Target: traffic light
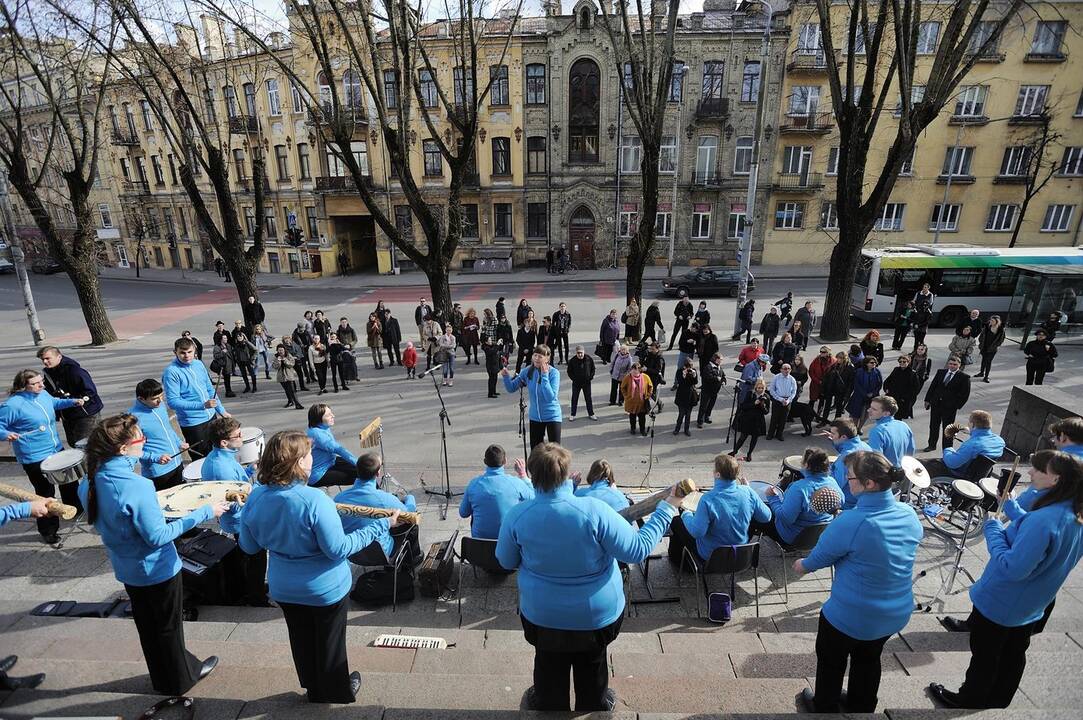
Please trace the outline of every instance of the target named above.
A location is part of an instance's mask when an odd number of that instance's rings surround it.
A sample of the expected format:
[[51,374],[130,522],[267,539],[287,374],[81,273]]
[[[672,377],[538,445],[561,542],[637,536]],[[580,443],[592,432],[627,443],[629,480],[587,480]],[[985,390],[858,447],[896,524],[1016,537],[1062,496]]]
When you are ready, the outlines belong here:
[[304,244],[304,239],[300,228],[294,226],[288,228],[286,233],[287,235],[287,241],[290,246],[299,247]]
[[175,235],[170,234],[167,239],[168,248],[171,250],[177,249],[177,240]]

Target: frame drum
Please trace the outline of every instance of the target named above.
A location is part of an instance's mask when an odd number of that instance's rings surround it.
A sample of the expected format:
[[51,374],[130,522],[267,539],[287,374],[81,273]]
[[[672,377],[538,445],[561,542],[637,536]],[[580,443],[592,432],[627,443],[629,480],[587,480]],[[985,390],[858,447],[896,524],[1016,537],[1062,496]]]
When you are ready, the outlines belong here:
[[748,484],[751,489],[765,502],[767,501],[767,489],[776,486],[773,484],[765,481],[751,480]]
[[185,482],[198,482],[202,480],[201,474],[202,468],[205,458],[201,458],[194,461],[185,466],[182,472],[182,476]]
[[185,483],[157,492],[158,501],[166,518],[174,519],[182,517],[206,504],[224,501],[227,491],[250,492],[252,486],[247,482],[228,481],[207,481],[201,482]]
[[237,461],[243,465],[249,465],[258,462],[262,454],[264,446],[264,432],[260,428],[252,426],[240,427],[242,441],[242,445],[238,452]]
[[951,482],[951,493],[950,506],[953,511],[964,512],[969,512],[980,503],[984,496],[982,489],[977,485],[969,481],[960,479],[957,479]]
[[43,460],[40,465],[41,471],[51,483],[57,486],[80,481],[86,475],[85,458],[85,452],[80,449],[65,449]]

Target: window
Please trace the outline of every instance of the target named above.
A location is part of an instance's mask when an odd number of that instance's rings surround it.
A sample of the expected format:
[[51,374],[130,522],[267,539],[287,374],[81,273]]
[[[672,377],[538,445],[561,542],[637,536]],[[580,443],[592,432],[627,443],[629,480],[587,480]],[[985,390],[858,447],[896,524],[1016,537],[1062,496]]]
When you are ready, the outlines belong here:
[[269,239],[276,239],[278,236],[277,227],[277,223],[274,207],[267,207],[265,210],[265,218],[264,222],[265,232],[265,237]]
[[171,182],[174,186],[179,184],[179,180],[176,167],[175,159],[173,154],[168,154],[168,163],[170,174]]
[[105,228],[113,228],[111,212],[108,204],[103,203],[98,205],[98,211],[100,219],[100,227]]
[[877,220],[873,228],[880,231],[901,231],[903,228],[903,218],[905,210],[905,203],[886,203],[881,215]]
[[988,88],[984,86],[973,85],[963,87],[958,95],[954,111],[954,117],[976,118],[984,116]]
[[512,205],[509,203],[494,203],[493,207],[494,223],[494,236],[498,238],[508,238],[512,237]]
[[131,106],[127,103],[124,103],[123,106],[127,128],[130,135],[135,136],[137,132],[135,122],[134,113]]
[[792,116],[808,116],[816,114],[819,104],[820,88],[817,86],[792,86],[788,114]]
[[223,93],[226,105],[227,117],[232,118],[236,117],[238,113],[237,99],[235,89],[231,86],[224,86]]
[[1042,115],[1045,111],[1046,101],[1049,86],[1045,85],[1024,85],[1020,87],[1014,114],[1018,117],[1026,117]]
[[968,50],[970,54],[980,54],[986,56],[995,54],[997,49],[997,44],[993,43],[986,47],[997,27],[997,21],[982,21],[978,23],[972,36]]
[[575,61],[569,72],[568,115],[568,134],[569,162],[597,162],[598,158],[599,109],[600,101],[600,72],[596,63],[586,58]]
[[[911,86],[910,103],[911,107],[912,107],[920,103],[924,98],[927,86],[915,84]],[[894,111],[895,118],[901,116],[903,109],[903,105],[901,95],[900,96]]]
[[738,239],[742,238],[744,233],[747,214],[747,209],[745,204],[734,203],[730,205],[730,210],[727,227],[727,237],[730,239]]
[[985,230],[992,232],[1008,232],[1013,230],[1019,206],[1014,204],[994,204],[990,208]]
[[412,216],[411,211],[408,205],[396,205],[394,208],[395,222],[396,227],[401,235],[406,238],[413,238],[413,233]]
[[956,177],[969,177],[971,174],[971,165],[973,157],[973,147],[950,146],[946,149],[944,162],[942,171],[942,175]]
[[545,238],[547,235],[547,203],[527,203],[527,237],[532,238]]
[[1005,149],[1000,170],[1000,176],[1024,176],[1028,174],[1030,166],[1032,154],[1031,148],[1027,146],[1012,146]]
[[463,106],[470,105],[472,108],[474,104],[474,90],[472,78],[467,76],[466,69],[461,66],[458,66],[453,69],[453,79],[454,101],[456,105]]
[[1074,147],[1066,147],[1061,161],[1060,174],[1074,176],[1083,176],[1083,146],[1076,146]]
[[798,40],[797,51],[799,55],[818,55],[822,52],[821,31],[821,26],[817,23],[806,23],[800,27]]
[[775,229],[802,229],[805,207],[805,202],[780,202],[776,204],[775,223]]
[[343,75],[343,86],[345,105],[348,109],[361,110],[364,106],[362,86],[362,81],[359,73],[349,68]]
[[527,137],[527,174],[544,174],[546,171],[546,138],[543,136]]
[[299,143],[297,146],[299,174],[301,180],[311,180],[311,165],[309,145],[306,143]]
[[312,206],[308,206],[305,208],[307,225],[308,237],[310,241],[318,241],[320,236],[318,223],[318,219],[316,207]]
[[958,225],[961,208],[961,204],[951,204],[945,205],[938,203],[933,206],[929,222],[929,230],[934,231],[938,228],[942,231],[954,231],[958,230]]
[[917,53],[924,55],[934,54],[936,51],[941,26],[940,22],[931,22],[920,22],[918,30],[917,49]]
[[330,111],[333,105],[333,98],[334,92],[331,83],[326,74],[321,71],[318,75],[317,80],[319,101],[320,107]]
[[836,203],[828,201],[822,201],[821,206],[819,228],[825,230],[838,230],[838,219]]
[[1064,204],[1050,204],[1047,208],[1041,230],[1043,232],[1068,232],[1071,220],[1075,206]]
[[431,139],[423,140],[424,170],[424,175],[434,177],[442,175],[442,157],[437,142]]
[[754,141],[752,137],[738,137],[735,145],[734,164],[733,175],[748,175],[750,172],[754,145]]
[[684,63],[680,61],[674,61],[669,93],[668,102],[680,102],[683,97],[683,82],[686,69]]
[[1074,117],[1083,117],[1083,91],[1081,91],[1073,116]]
[[627,238],[636,233],[638,221],[638,203],[624,203],[619,214],[618,221],[618,236]]
[[622,137],[621,148],[621,171],[624,173],[634,173],[640,171],[641,161],[641,138],[637,135],[626,135]]
[[281,115],[281,104],[279,90],[278,80],[273,78],[266,79],[266,89],[269,114],[273,116]]
[[704,62],[702,90],[701,98],[717,100],[722,98],[723,88],[724,62],[717,60],[713,60]]
[[1067,25],[1066,21],[1039,21],[1030,51],[1030,55],[1037,55],[1049,57],[1059,57],[1062,53],[1061,49]]
[[176,239],[176,227],[172,208],[168,207],[162,207],[162,213],[163,219],[167,234],[167,238],[171,236]]
[[257,115],[256,108],[256,94],[255,85],[252,83],[245,83],[242,87],[244,96],[246,112],[249,117],[253,117]]
[[160,186],[165,185],[165,178],[160,156],[154,155],[151,156],[152,168],[156,184]]
[[477,204],[462,204],[462,237],[477,239],[479,235],[478,208]]
[[128,158],[123,158],[123,156],[120,160],[121,173],[125,181],[131,182],[132,178],[131,175],[130,166]]
[[626,91],[630,91],[634,90],[636,81],[635,73],[633,64],[630,62],[625,62],[623,66],[623,87]]
[[784,151],[782,169],[782,174],[802,174],[808,171],[811,164],[812,150],[812,146],[785,146]]
[[147,132],[154,132],[152,111],[150,103],[146,100],[140,100],[139,102],[141,110],[142,121]]
[[662,135],[659,156],[659,173],[672,174],[676,172],[677,153],[676,136]]
[[837,175],[838,171],[839,154],[840,150],[839,146],[834,146],[829,149],[829,155],[826,170],[826,175],[832,176]]
[[279,181],[284,181],[289,180],[288,156],[285,145],[275,145],[274,149],[276,162],[277,176]]
[[385,104],[388,109],[397,109],[398,105],[399,86],[395,70],[383,70],[383,82],[384,98]]
[[705,183],[714,180],[716,176],[718,136],[701,136],[698,141],[694,182],[699,183]]
[[246,207],[243,209],[244,215],[245,233],[248,238],[251,238],[254,234],[256,221],[254,208],[250,207]]
[[135,158],[137,179],[140,183],[146,183],[148,179],[146,172],[144,159],[140,157]]
[[742,83],[740,100],[743,102],[754,102],[757,100],[760,88],[761,69],[759,61],[745,63],[742,76]]
[[205,116],[208,124],[216,121],[215,99],[213,89],[209,87],[204,87],[204,94]]
[[984,292],[983,281],[984,270],[980,269],[962,269],[960,270],[945,270],[941,276],[941,283],[938,290],[939,296],[974,296]]
[[304,110],[304,98],[301,90],[296,83],[291,80],[290,82],[291,98],[291,108],[293,113],[302,113]]
[[435,81],[429,70],[425,69],[419,69],[419,81],[421,88],[422,103],[424,108],[435,108],[438,104],[438,95]]
[[913,171],[914,157],[916,149],[916,145],[914,148],[911,148],[909,155],[903,160],[900,166],[900,176],[913,176]]
[[693,203],[692,226],[692,239],[709,239],[711,236],[711,223],[712,205],[709,203]]
[[526,68],[526,103],[529,105],[544,105],[546,102],[546,66],[543,64],[529,64]]
[[854,40],[854,55],[864,55],[866,52],[866,43],[875,37],[877,26],[876,22],[868,22],[868,34],[867,37],[859,24]]
[[509,94],[509,86],[508,67],[504,65],[490,67],[490,77],[491,81],[490,94],[490,106],[505,106],[510,105]]
[[672,205],[669,203],[659,203],[656,213],[655,224],[655,237],[669,238],[672,231]]

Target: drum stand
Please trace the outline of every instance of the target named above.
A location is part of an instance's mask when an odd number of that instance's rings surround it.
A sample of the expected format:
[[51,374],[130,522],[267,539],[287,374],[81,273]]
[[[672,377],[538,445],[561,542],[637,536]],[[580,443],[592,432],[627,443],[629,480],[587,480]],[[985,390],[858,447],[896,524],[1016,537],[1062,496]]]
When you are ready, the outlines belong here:
[[[930,522],[931,527],[945,537],[954,542],[955,556],[950,570],[946,579],[932,599],[924,605],[917,603],[916,610],[927,613],[931,612],[933,604],[937,602],[946,594],[951,594],[956,578],[960,572],[968,578],[972,584],[976,581],[967,569],[962,567],[962,561],[972,528],[977,526],[976,520],[980,509],[980,505],[976,505],[968,510],[966,520],[961,537],[957,540],[951,535],[936,526],[935,522]],[[914,583],[928,575],[928,570],[922,570],[914,579]]]
[[440,406],[439,416],[441,440],[441,467],[442,489],[436,490],[425,488],[424,492],[428,495],[438,495],[444,498],[444,503],[441,507],[440,518],[446,520],[449,505],[452,498],[463,493],[452,491],[450,485],[450,475],[447,444],[446,427],[451,427],[451,421],[441,394],[440,387],[437,383],[435,373],[430,373],[434,388],[436,392]]

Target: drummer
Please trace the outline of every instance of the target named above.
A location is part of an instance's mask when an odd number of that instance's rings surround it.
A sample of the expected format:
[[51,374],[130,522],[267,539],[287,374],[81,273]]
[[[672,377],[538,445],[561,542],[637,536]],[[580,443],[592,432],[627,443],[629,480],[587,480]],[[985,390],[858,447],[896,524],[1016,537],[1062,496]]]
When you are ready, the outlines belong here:
[[49,499],[41,498],[33,501],[25,501],[0,507],[0,527],[13,520],[30,518],[31,517],[38,518],[45,517],[49,511]]
[[875,422],[868,436],[868,444],[871,449],[884,455],[893,466],[900,467],[904,456],[913,456],[915,452],[915,443],[913,433],[908,425],[894,417],[898,410],[898,403],[893,397],[886,395],[873,398],[869,404],[868,418]]
[[128,412],[136,417],[146,440],[140,460],[143,475],[154,482],[155,489],[159,491],[184,483],[181,455],[190,446],[173,430],[164,401],[164,388],[157,379],[144,379],[136,385],[136,401]]
[[183,632],[181,562],[173,541],[185,532],[214,517],[219,517],[229,508],[225,501],[204,505],[174,522],[166,522],[150,480],[134,473],[133,469],[142,455],[145,438],[134,415],[123,414],[105,418],[91,433],[87,445],[87,477],[78,486],[87,510],[87,520],[99,533],[106,548],[116,577],[125,587],[153,688],[160,694],[172,696],[183,695],[216,667],[219,658],[212,656],[201,662],[186,649]]
[[[955,450],[953,442],[945,442],[942,460],[931,459],[923,462],[932,477],[948,476],[957,478],[968,479],[970,466],[975,459],[982,457],[998,460],[1004,452],[1005,441],[991,429],[992,417],[987,411],[975,410],[969,414],[969,437]],[[954,440],[960,429],[953,424],[945,428],[945,437]]]
[[208,451],[210,421],[217,415],[230,417],[219,400],[215,386],[211,383],[206,367],[196,359],[196,346],[192,339],[182,337],[174,342],[175,359],[163,371],[162,382],[168,406],[176,413],[178,423],[185,439],[190,445],[189,451],[193,458],[203,457]]
[[[838,419],[831,422],[828,429],[823,435],[829,439],[836,451],[837,456],[831,467],[831,474],[841,490],[843,498],[842,510],[848,510],[854,508],[857,502],[857,497],[851,492],[848,480],[848,472],[845,460],[849,454],[858,451],[868,451],[872,450],[869,444],[863,441],[860,437],[855,424],[850,419]],[[874,411],[870,404],[870,418]]]
[[982,575],[969,591],[973,609],[967,621],[972,657],[959,692],[953,692],[936,683],[929,686],[930,695],[941,705],[951,708],[1007,708],[1014,698],[1026,665],[1026,653],[1036,626],[1083,554],[1083,464],[1067,453],[1043,449],[1032,456],[1031,485],[1041,493],[1030,512],[1006,527],[995,517],[985,520],[984,533],[990,557]]
[[[0,406],[0,436],[11,443],[15,456],[29,479],[36,494],[44,498],[55,498],[55,487],[40,469],[42,461],[63,450],[56,424],[57,411],[67,408],[83,405],[82,398],[57,399],[44,390],[44,377],[38,370],[24,369],[16,374],[9,392],[10,398]],[[44,542],[55,546],[61,542],[58,532],[60,520],[56,515],[37,516],[37,529]],[[72,482],[60,485],[60,496],[64,503],[76,507],[80,513],[83,507],[79,500],[76,483]]]
[[716,548],[727,546],[748,544],[749,527],[752,521],[767,522],[771,516],[771,511],[759,496],[740,475],[740,466],[737,460],[727,454],[721,454],[714,458],[714,483],[712,489],[702,495],[694,512],[686,510],[672,520],[668,557],[671,562],[680,563],[683,549],[687,547],[700,563],[709,559]]
[[765,521],[752,520],[750,533],[767,535],[778,543],[791,544],[806,527],[831,522],[833,515],[812,509],[812,498],[816,491],[826,487],[837,492],[837,484],[829,472],[829,456],[824,450],[817,448],[806,448],[802,457],[803,476],[790,484],[782,498],[775,486],[768,487],[766,502],[772,513],[772,517]]
[[[616,488],[615,473],[610,463],[604,459],[600,459],[593,462],[587,475],[584,485],[575,489],[574,494],[580,497],[594,497],[604,502],[618,512],[626,508],[631,504],[628,497]],[[574,482],[578,484],[578,474],[572,477]],[[531,488],[529,497],[533,497],[533,492]]]
[[[355,471],[357,479],[351,487],[337,494],[334,499],[336,503],[412,512],[416,510],[416,501],[412,495],[406,495],[402,501],[393,494],[377,488],[377,480],[382,469],[382,461],[376,453],[367,453],[358,458]],[[395,543],[388,528],[378,532],[372,544],[350,558],[351,562],[366,566],[383,565],[393,556]],[[365,528],[377,522],[377,518],[348,515],[342,515],[341,520],[343,531],[349,534]],[[412,525],[407,532],[412,543],[417,541],[417,525]]]

